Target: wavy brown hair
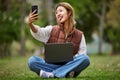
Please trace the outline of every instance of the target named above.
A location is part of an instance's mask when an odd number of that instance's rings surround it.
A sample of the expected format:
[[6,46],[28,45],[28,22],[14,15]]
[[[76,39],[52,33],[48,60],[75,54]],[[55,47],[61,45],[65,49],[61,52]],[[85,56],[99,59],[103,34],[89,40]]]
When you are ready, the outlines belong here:
[[60,2],[62,3],[57,4],[55,8],[55,10],[60,6],[64,7],[67,11],[68,15],[69,19],[68,17],[68,23],[69,25],[68,28],[69,26],[68,31],[69,33],[73,28],[74,26],[75,28],[75,22],[76,24],[74,17],[75,17],[74,13],[74,9],[73,8],[70,4],[65,2]]

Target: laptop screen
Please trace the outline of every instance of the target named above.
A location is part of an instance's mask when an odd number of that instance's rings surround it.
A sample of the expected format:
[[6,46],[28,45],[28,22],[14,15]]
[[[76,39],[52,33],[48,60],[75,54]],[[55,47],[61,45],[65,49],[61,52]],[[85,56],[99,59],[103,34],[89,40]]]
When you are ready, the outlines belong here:
[[65,63],[70,61],[73,60],[73,44],[71,43],[48,43],[46,44],[45,45],[45,61],[48,63]]

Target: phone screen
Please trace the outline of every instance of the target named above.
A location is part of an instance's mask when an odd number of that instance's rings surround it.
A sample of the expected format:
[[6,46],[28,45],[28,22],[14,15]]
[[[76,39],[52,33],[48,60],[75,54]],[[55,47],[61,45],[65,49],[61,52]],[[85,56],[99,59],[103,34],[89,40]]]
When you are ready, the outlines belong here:
[[32,13],[35,9],[36,10],[34,14],[37,14],[38,12],[38,6],[36,5],[32,5]]

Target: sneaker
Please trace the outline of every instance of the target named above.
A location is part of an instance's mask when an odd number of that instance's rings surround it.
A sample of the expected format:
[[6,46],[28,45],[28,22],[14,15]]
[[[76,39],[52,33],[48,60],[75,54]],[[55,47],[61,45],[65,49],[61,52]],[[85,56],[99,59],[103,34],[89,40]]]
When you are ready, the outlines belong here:
[[72,70],[71,72],[69,72],[68,76],[69,78],[73,78],[75,74],[74,70],[73,72]]
[[40,70],[40,77],[45,78],[53,78],[54,76],[54,74],[50,72],[45,72],[47,71]]

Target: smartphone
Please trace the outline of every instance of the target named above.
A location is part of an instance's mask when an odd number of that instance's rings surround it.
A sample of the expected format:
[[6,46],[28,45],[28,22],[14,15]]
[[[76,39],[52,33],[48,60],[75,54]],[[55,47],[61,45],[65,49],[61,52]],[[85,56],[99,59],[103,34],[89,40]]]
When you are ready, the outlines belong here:
[[38,5],[32,5],[31,9],[32,7],[32,13],[35,9],[36,10],[34,14],[37,14],[38,12]]

